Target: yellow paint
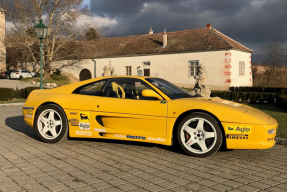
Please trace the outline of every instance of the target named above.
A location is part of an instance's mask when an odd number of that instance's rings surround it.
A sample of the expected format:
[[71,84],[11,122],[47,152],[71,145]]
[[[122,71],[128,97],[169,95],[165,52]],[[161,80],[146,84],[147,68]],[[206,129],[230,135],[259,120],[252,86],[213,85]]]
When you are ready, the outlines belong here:
[[[228,149],[264,149],[272,147],[275,143],[274,139],[277,133],[269,135],[268,129],[277,129],[277,121],[268,115],[260,111],[247,106],[236,103],[215,98],[207,99],[198,97],[172,100],[157,88],[145,80],[145,77],[127,77],[141,79],[151,86],[163,100],[137,100],[122,98],[112,98],[100,96],[73,94],[72,92],[77,88],[83,85],[107,78],[115,78],[113,77],[102,77],[72,84],[49,90],[37,90],[32,92],[23,107],[23,114],[26,123],[32,127],[36,111],[43,103],[50,102],[54,103],[62,107],[67,117],[67,121],[69,125],[69,131],[70,137],[93,138],[116,139],[132,141],[147,142],[167,145],[171,145],[174,131],[176,121],[183,113],[188,114],[194,111],[199,111],[211,114],[217,118],[223,129],[223,135],[227,138],[227,134],[242,134],[244,138],[240,136],[234,139],[226,139]],[[28,113],[24,107],[34,107],[34,111],[32,116],[26,117]],[[71,122],[77,122],[78,119],[79,125],[75,124],[72,126]],[[234,130],[228,130],[228,126],[234,128]],[[81,130],[80,123],[85,123]],[[236,130],[237,127],[247,129],[242,129]],[[105,130],[104,132],[94,130]],[[89,129],[86,128],[89,123]]]

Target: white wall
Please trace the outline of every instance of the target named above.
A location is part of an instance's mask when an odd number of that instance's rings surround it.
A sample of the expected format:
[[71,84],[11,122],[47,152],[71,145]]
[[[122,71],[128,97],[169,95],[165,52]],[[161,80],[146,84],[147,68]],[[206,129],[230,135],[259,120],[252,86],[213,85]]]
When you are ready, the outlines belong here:
[[[251,53],[242,52],[242,51],[231,50],[231,67],[232,65],[231,72],[231,86],[252,86],[252,82],[251,57]],[[244,61],[245,63],[245,75],[239,75],[239,63],[240,61]]]
[[[142,70],[142,74],[144,74],[143,69],[150,68],[150,76],[162,78],[167,80],[179,86],[187,88],[193,88],[195,81],[194,76],[190,76],[189,61],[194,60],[199,60],[199,63],[206,67],[207,77],[206,85],[213,90],[226,90],[231,86],[252,86],[252,82],[250,78],[252,79],[252,75],[250,75],[251,69],[251,53],[232,50],[228,50],[226,51],[218,51],[198,52],[190,53],[168,54],[156,55],[138,56],[128,57],[106,58],[91,60],[93,59],[88,59],[81,61],[74,65],[66,67],[61,70],[63,74],[68,76],[76,81],[79,81],[79,75],[82,69],[88,69],[91,73],[93,78],[98,77],[102,77],[104,66],[109,66],[109,63],[115,70],[117,76],[126,76],[126,66],[132,66],[132,76],[137,76],[137,70]],[[239,61],[245,61],[245,76],[239,76]],[[56,66],[66,65],[74,61],[62,61],[60,62],[55,62],[51,65],[58,65]],[[144,66],[143,62],[147,62],[148,60],[150,62],[150,66]],[[232,66],[230,68],[225,66]]]
[[[103,71],[103,67],[110,64],[114,68],[117,75],[126,75],[126,66],[132,66],[132,76],[137,76],[137,66],[141,71],[145,68],[150,68],[150,76],[155,77],[160,77],[180,86],[187,87],[193,87],[195,83],[194,77],[189,75],[189,60],[199,60],[199,63],[205,66],[207,74],[207,80],[206,84],[212,89],[228,89],[229,84],[225,83],[225,75],[224,77],[225,65],[224,63],[225,59],[225,53],[229,53],[231,51],[210,51],[208,52],[200,52],[188,53],[172,54],[154,55],[142,56],[126,57],[108,58],[96,59],[96,76],[101,78]],[[144,66],[142,62],[150,61],[150,66]]]

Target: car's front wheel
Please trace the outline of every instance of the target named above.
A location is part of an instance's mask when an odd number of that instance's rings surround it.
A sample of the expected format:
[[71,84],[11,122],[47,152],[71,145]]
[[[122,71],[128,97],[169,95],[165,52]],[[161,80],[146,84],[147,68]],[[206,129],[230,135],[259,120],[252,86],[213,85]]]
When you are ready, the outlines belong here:
[[189,155],[197,157],[205,157],[211,155],[217,151],[220,147],[222,142],[222,132],[216,120],[212,117],[206,114],[197,112],[186,116],[180,123],[177,130],[177,140],[182,149]]
[[47,143],[55,143],[61,141],[67,140],[68,136],[68,125],[66,117],[62,109],[56,105],[48,104],[50,105],[45,105],[40,107],[35,116],[34,127],[37,133],[37,134],[41,140]]

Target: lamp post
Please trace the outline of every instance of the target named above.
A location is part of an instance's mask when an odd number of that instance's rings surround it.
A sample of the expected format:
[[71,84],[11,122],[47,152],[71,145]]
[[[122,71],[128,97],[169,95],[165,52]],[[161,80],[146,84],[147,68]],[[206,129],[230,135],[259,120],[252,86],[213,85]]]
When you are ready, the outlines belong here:
[[41,74],[40,89],[43,89],[43,38],[44,40],[47,36],[47,33],[48,29],[43,23],[42,19],[40,19],[40,23],[35,26],[34,27],[36,31],[37,37],[39,39],[40,39],[41,48],[40,49],[41,53],[40,58],[41,70]]

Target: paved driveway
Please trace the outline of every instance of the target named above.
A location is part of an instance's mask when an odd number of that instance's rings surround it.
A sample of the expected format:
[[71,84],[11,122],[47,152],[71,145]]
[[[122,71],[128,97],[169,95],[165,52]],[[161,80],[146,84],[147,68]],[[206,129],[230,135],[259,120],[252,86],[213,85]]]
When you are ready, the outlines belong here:
[[17,86],[19,88],[17,89],[22,89],[28,87],[32,87],[36,86],[31,84],[32,83],[24,83],[20,81],[16,80],[10,80],[4,79],[0,79],[0,87],[3,88],[11,88],[16,89]]
[[102,140],[88,140],[74,139],[62,144],[46,144],[39,141],[33,129],[29,127],[24,123],[20,105],[11,107],[0,107],[0,191],[37,191],[41,192],[50,191],[98,191],[107,192],[130,191],[138,192],[147,191],[173,191],[177,192],[184,191],[261,191],[287,191],[287,147],[279,145],[267,150],[236,150],[225,152],[219,152],[212,156],[204,159],[194,158],[184,155],[170,147],[166,147],[158,145]]

